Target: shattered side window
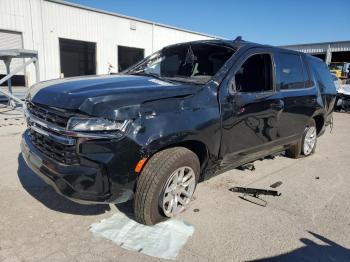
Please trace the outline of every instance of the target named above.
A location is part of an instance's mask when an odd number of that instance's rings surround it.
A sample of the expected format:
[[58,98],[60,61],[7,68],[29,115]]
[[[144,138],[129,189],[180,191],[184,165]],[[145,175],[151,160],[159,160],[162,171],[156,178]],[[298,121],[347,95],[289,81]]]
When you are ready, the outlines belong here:
[[206,82],[210,80],[233,54],[234,50],[231,48],[224,46],[205,43],[193,43],[189,44],[183,44],[167,47],[151,56],[143,61],[137,66],[128,71],[129,74],[151,75],[170,79],[174,80]]

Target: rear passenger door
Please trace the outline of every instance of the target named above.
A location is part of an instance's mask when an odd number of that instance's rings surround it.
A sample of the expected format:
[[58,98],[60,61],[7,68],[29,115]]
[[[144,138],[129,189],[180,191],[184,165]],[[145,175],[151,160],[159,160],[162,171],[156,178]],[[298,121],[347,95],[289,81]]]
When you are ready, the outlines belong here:
[[282,95],[284,103],[284,109],[280,118],[279,128],[278,133],[283,140],[294,140],[302,134],[310,118],[313,114],[315,110],[317,94],[317,91],[312,80],[310,80],[310,73],[302,56],[298,53],[284,51],[278,52],[276,59],[277,85]]

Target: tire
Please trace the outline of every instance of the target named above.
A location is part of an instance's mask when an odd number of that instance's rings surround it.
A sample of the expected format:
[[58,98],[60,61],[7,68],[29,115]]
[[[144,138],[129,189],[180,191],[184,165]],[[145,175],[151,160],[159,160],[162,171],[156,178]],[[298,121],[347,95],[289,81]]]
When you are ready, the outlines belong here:
[[[288,149],[286,151],[286,156],[292,158],[296,159],[301,157],[302,155],[304,156],[308,156],[312,155],[315,151],[317,142],[316,124],[314,119],[310,119],[308,124],[305,129],[302,137],[297,143],[293,145]],[[315,141],[311,149],[312,150],[305,150],[306,137],[311,128],[315,130]]]
[[[171,212],[174,208],[174,215],[176,210],[184,211],[191,200],[199,178],[200,170],[200,165],[199,160],[196,154],[186,148],[180,147],[174,147],[158,152],[149,159],[142,171],[138,179],[135,192],[134,205],[134,215],[137,222],[147,225],[153,225],[172,217]],[[183,169],[184,177],[181,181],[187,177],[193,177],[179,186],[177,185],[182,182],[174,183],[177,174],[180,178]],[[193,193],[187,197],[188,191],[184,196],[183,192],[185,189]],[[185,201],[186,198],[186,205],[178,204],[177,200]],[[185,187],[186,182],[190,182],[191,186]],[[169,202],[165,201],[169,198],[174,199]],[[165,192],[171,190],[168,194]],[[173,208],[169,206],[174,206]]]

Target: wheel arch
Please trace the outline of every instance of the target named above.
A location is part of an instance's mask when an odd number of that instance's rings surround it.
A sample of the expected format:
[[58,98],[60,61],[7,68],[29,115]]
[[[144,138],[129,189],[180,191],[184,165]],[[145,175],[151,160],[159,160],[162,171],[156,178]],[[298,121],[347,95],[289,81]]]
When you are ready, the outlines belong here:
[[208,160],[209,155],[207,147],[203,142],[196,140],[187,140],[185,141],[184,141],[168,145],[165,147],[158,150],[159,151],[163,150],[167,148],[178,147],[183,147],[188,149],[196,154],[199,160],[200,164],[201,172]]
[[324,116],[320,114],[316,115],[312,117],[314,120],[316,124],[316,128],[317,134],[318,136],[322,131],[324,126],[325,120],[324,121]]
[[152,152],[147,158],[149,159],[155,154],[161,151],[169,148],[178,147],[182,147],[186,148],[194,153],[198,158],[200,163],[200,167],[201,173],[201,175],[208,162],[209,158],[209,150],[207,146],[204,142],[198,140],[192,139],[190,140],[178,141],[171,143],[168,144],[151,151]]

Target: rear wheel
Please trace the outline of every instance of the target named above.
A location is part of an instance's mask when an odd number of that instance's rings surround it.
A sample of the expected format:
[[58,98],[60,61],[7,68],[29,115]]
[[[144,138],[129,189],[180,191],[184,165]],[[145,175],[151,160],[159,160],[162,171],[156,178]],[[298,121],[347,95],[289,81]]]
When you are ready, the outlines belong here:
[[317,133],[316,124],[314,119],[310,119],[310,120],[304,131],[302,138],[296,144],[291,146],[290,148],[286,150],[286,156],[293,158],[299,158],[301,155],[308,156],[314,153],[316,148],[317,140]]
[[315,121],[314,122],[313,118],[309,125],[306,129],[304,133],[303,139],[303,143],[302,150],[303,155],[308,156],[314,153],[316,148],[317,137],[317,133]]
[[198,158],[192,151],[182,147],[176,147],[163,150],[151,157],[143,169],[137,183],[134,202],[134,214],[137,222],[148,225],[152,225],[162,221],[168,218],[173,217],[182,212],[186,209],[191,201],[199,177],[200,165]]

